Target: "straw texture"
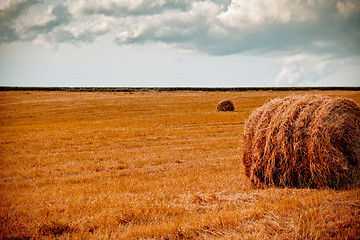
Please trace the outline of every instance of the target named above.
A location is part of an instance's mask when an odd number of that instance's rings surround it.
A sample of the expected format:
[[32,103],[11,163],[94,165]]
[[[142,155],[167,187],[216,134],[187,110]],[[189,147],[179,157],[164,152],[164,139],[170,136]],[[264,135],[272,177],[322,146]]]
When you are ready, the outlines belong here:
[[217,105],[217,111],[234,111],[234,105],[232,101],[230,100],[224,100],[220,102]]
[[282,99],[276,99],[255,110],[247,120],[244,131],[243,152],[242,159],[245,166],[245,172],[256,187],[267,186],[310,188],[343,188],[359,182],[360,142],[360,110],[356,103],[348,99],[342,98],[333,98],[315,95],[307,95],[303,96],[293,96]]

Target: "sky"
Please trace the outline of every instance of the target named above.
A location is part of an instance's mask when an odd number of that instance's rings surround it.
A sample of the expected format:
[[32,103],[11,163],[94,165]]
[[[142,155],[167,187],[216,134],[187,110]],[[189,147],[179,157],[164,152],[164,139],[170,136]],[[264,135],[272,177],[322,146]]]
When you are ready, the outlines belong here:
[[161,0],[0,0],[0,86],[79,87],[256,87],[305,86],[360,86],[360,0]]

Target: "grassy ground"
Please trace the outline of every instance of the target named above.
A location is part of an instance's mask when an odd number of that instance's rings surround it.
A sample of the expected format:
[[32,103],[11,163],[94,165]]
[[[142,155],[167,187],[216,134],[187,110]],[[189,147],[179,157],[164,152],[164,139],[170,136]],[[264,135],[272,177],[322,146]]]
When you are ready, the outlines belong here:
[[[142,238],[165,239],[360,239],[360,186],[348,190],[274,189],[253,189],[244,174],[243,166],[240,160],[243,125],[253,109],[274,98],[294,94],[305,94],[310,92],[203,92],[199,91],[114,93],[24,92],[0,92],[0,239],[138,239]],[[360,93],[355,91],[319,91],[314,93],[332,96],[344,96],[355,100],[360,106]],[[236,112],[215,112],[216,104],[222,99],[232,99]]]

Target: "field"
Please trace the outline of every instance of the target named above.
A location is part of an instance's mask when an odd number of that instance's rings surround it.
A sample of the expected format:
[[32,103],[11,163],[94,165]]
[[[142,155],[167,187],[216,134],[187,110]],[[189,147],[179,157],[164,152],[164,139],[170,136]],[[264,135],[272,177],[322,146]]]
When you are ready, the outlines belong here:
[[[295,94],[318,94],[347,97],[360,104],[360,91],[260,91],[230,92],[181,91],[93,92],[0,91],[0,239],[208,239],[360,239],[360,185],[348,190],[275,188],[254,189],[245,175],[240,157],[244,123],[254,109],[274,98]],[[235,112],[215,112],[217,103],[224,99],[231,99],[235,106]]]

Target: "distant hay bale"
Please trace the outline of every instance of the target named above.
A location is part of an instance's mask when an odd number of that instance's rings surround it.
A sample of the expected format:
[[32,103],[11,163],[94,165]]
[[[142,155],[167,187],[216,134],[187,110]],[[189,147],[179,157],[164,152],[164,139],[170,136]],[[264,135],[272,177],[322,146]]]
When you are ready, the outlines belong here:
[[234,111],[234,105],[232,101],[228,100],[224,100],[220,102],[217,105],[217,111]]
[[276,99],[255,110],[247,120],[244,131],[243,152],[242,158],[246,174],[256,187],[269,186],[307,188],[343,188],[359,183],[360,175],[360,109],[355,102],[344,98],[333,98],[321,96],[306,95],[289,97],[282,99]]

